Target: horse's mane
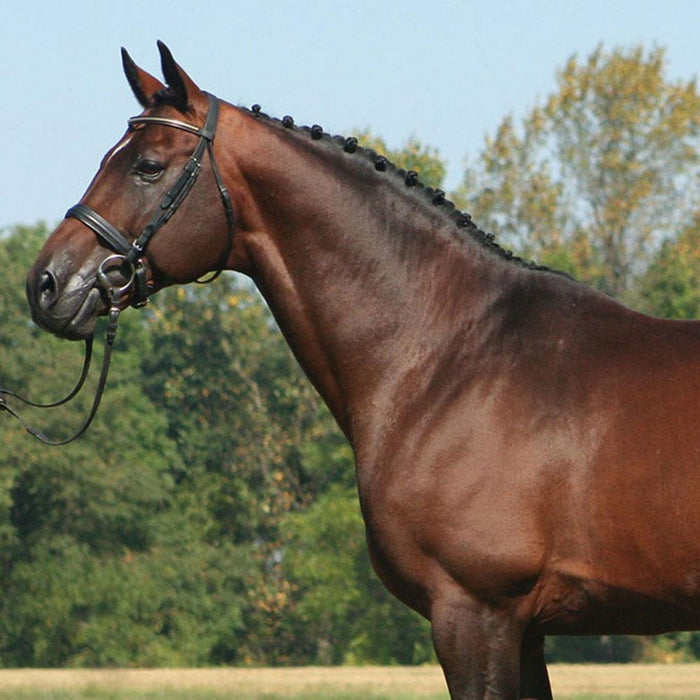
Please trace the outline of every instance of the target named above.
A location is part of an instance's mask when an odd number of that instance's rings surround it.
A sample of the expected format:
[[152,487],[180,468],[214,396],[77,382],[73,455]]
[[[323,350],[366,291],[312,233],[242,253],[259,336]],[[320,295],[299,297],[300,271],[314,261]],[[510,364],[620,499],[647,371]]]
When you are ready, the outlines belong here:
[[290,115],[278,119],[262,112],[260,105],[255,104],[250,109],[241,108],[256,118],[264,120],[273,126],[308,137],[313,141],[330,144],[334,147],[369,161],[377,171],[383,172],[400,186],[409,188],[426,209],[439,212],[450,224],[453,230],[462,238],[466,235],[483,247],[502,258],[533,270],[556,272],[545,266],[524,260],[498,244],[493,233],[485,233],[473,220],[471,215],[458,209],[453,202],[448,199],[444,191],[426,185],[420,181],[419,174],[413,170],[400,169],[385,156],[371,149],[361,146],[356,138],[328,134],[320,125],[306,126],[297,126]]

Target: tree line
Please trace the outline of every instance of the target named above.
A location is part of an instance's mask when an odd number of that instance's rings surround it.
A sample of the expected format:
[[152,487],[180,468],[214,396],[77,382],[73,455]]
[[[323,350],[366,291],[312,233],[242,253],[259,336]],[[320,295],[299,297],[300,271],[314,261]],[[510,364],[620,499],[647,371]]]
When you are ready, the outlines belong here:
[[[373,574],[366,554],[350,449],[289,352],[264,303],[246,279],[228,273],[212,285],[164,289],[144,311],[124,313],[109,384],[98,419],[83,440],[63,448],[40,447],[3,413],[0,421],[0,666],[164,666],[364,663],[411,664],[434,660],[427,623],[391,597]],[[605,49],[601,47],[584,59],[573,57],[557,75],[555,91],[519,123],[507,116],[469,167],[454,200],[514,252],[566,271],[645,312],[679,319],[700,316],[700,227],[698,173],[700,102],[694,82],[668,80],[663,49]],[[45,225],[7,227],[0,237],[0,265],[5,272],[0,289],[0,384],[46,401],[64,394],[81,369],[81,345],[55,339],[30,324],[23,279],[48,231]],[[548,643],[549,660],[694,659],[700,657],[700,634],[686,632],[657,637],[553,638]],[[394,151],[367,131],[361,140],[438,188],[446,174],[441,155],[415,138]],[[68,435],[90,408],[89,386],[73,406],[28,416],[51,435]]]

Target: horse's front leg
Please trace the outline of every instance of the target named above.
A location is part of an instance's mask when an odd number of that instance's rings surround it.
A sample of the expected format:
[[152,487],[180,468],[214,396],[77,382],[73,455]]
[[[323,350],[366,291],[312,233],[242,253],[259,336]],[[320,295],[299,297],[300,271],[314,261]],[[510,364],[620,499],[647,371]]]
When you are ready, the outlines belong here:
[[497,699],[515,700],[519,699],[522,629],[508,611],[493,608],[466,596],[437,601],[432,605],[431,620],[434,646],[445,675],[452,700],[476,700]]
[[520,697],[535,700],[552,700],[552,693],[544,657],[544,636],[530,636],[526,634],[523,638],[521,656],[521,672]]

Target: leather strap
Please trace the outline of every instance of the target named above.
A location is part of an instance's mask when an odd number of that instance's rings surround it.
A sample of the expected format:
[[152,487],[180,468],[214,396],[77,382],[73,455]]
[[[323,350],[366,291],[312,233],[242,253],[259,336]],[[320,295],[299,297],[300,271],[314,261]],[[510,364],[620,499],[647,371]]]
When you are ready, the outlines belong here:
[[71,207],[65,214],[65,218],[75,218],[91,228],[101,242],[107,247],[118,253],[126,256],[130,251],[132,246],[131,242],[115,227],[94,210],[84,204],[80,203]]

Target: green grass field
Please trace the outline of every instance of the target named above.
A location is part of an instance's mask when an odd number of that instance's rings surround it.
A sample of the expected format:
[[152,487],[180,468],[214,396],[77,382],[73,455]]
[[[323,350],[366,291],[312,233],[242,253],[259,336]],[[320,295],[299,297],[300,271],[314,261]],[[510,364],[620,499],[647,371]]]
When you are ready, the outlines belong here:
[[[447,700],[447,694],[440,669],[432,666],[416,667],[351,667],[271,669],[81,670],[0,670],[0,700],[218,700],[234,698],[242,700]],[[550,670],[555,697],[571,700],[604,700],[642,698],[649,700],[700,700],[700,664],[676,665],[554,665]]]

